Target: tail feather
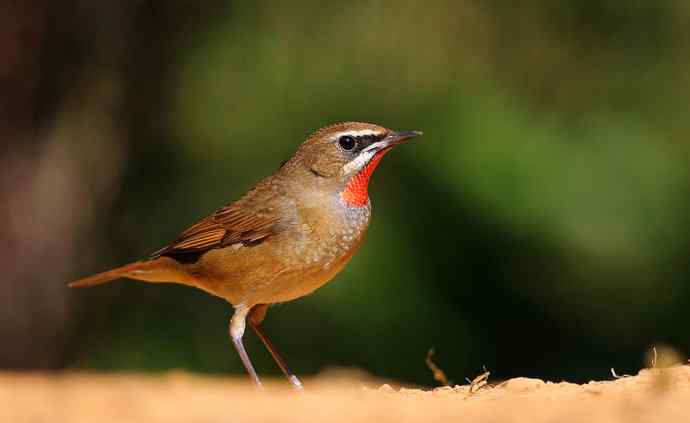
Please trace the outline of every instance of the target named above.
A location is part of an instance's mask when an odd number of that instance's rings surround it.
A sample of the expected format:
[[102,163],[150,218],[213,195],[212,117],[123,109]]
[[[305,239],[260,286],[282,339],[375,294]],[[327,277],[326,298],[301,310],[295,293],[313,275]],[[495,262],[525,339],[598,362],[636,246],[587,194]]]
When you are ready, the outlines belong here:
[[175,282],[185,284],[189,282],[190,276],[184,269],[180,263],[168,257],[161,257],[153,260],[131,263],[118,268],[113,269],[71,282],[67,285],[72,288],[78,288],[89,287],[109,282],[121,278],[126,278],[150,282]]

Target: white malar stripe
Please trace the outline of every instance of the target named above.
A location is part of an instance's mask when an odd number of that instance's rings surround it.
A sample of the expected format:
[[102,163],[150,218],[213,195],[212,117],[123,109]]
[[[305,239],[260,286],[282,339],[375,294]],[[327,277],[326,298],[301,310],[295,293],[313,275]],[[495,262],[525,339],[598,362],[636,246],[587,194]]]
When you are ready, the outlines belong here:
[[349,162],[343,166],[343,171],[345,175],[349,174],[353,172],[361,170],[365,165],[369,162],[376,152],[375,150],[363,150],[359,155]]

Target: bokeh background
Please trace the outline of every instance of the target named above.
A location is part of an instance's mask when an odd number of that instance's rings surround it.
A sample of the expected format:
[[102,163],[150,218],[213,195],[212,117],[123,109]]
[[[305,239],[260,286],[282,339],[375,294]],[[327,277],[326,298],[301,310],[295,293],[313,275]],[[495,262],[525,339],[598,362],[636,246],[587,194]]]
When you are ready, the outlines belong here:
[[[228,304],[187,287],[121,282],[75,293],[65,287],[71,279],[147,256],[195,221],[244,193],[254,182],[274,171],[314,129],[342,119],[370,121],[400,130],[423,129],[425,136],[385,158],[369,189],[375,212],[366,245],[341,275],[312,296],[270,309],[265,328],[297,374],[308,376],[333,366],[361,368],[374,375],[424,385],[435,384],[423,358],[435,346],[437,362],[456,383],[479,373],[484,364],[498,378],[525,376],[574,381],[608,378],[611,366],[623,374],[641,368],[645,351],[652,344],[669,344],[685,355],[690,349],[690,156],[690,4],[684,1],[496,1],[354,2],[208,1],[70,0],[55,2],[33,0],[0,4],[0,198],[0,267],[0,369],[184,370],[241,375],[243,369],[227,337]],[[277,367],[251,332],[246,344],[261,374],[279,375]]]

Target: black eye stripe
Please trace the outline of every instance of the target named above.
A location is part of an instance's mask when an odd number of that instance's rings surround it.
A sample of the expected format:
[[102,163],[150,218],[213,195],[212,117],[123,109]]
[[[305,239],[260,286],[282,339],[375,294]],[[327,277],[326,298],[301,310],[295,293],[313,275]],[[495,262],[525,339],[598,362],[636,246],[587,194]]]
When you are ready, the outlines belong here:
[[336,139],[341,149],[352,152],[360,150],[370,145],[383,139],[386,134],[377,134],[355,135],[343,134]]
[[368,134],[366,135],[360,135],[355,137],[357,141],[368,141],[371,143],[376,142],[382,139],[384,137],[381,135],[372,134]]

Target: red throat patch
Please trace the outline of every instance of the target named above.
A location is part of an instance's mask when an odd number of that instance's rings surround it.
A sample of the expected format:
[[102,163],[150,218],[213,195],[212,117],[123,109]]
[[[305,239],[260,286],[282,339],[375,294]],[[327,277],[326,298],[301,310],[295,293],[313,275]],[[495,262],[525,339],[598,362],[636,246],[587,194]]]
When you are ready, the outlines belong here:
[[363,169],[362,169],[348,181],[343,192],[340,194],[345,203],[353,207],[362,207],[368,204],[369,200],[368,193],[368,186],[370,178],[382,158],[391,148],[385,148],[372,157]]

